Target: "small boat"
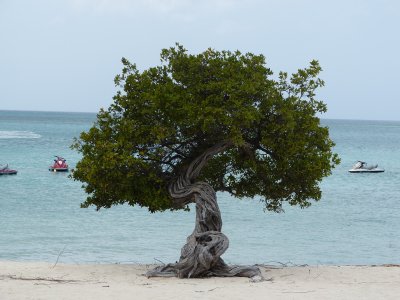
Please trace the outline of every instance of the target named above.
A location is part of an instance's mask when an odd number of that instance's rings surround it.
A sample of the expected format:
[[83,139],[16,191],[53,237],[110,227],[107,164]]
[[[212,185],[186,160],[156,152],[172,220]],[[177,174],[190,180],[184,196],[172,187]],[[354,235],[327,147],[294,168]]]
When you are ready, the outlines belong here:
[[353,167],[348,171],[351,173],[380,173],[385,171],[384,169],[380,168],[379,169],[377,164],[369,166],[368,166],[366,162],[361,161],[357,161],[357,163],[353,165]]
[[53,165],[49,167],[49,171],[56,172],[68,172],[68,166],[65,159],[64,158],[59,156],[55,156],[56,158],[55,160],[54,158],[54,163]]
[[0,166],[0,175],[15,175],[18,173],[16,172],[18,171],[14,170],[8,168],[8,164],[3,167]]

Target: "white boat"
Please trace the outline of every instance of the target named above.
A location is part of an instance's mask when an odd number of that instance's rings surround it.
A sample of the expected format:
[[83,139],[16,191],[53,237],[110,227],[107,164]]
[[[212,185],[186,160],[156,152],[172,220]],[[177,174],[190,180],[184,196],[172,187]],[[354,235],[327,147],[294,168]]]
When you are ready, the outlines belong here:
[[357,162],[357,163],[353,165],[353,167],[348,171],[351,173],[380,173],[385,171],[384,169],[380,168],[379,169],[377,164],[369,166],[368,166],[366,162],[358,161]]

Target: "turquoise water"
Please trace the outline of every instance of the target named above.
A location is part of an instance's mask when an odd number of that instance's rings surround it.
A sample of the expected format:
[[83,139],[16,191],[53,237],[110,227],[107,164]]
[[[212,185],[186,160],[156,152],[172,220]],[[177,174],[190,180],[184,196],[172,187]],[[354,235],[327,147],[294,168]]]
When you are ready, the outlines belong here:
[[[153,263],[157,260],[174,263],[179,257],[180,249],[194,226],[194,212],[171,212],[151,214],[137,207],[120,206],[98,212],[93,208],[81,209],[79,205],[86,197],[79,183],[71,181],[66,174],[49,172],[48,167],[52,162],[54,154],[64,156],[73,169],[80,156],[69,148],[73,138],[90,127],[96,114],[80,113],[20,112],[0,111],[0,164],[8,163],[19,172],[17,176],[0,176],[0,260],[35,260],[55,262],[59,255],[59,262],[72,263]],[[230,247],[223,257],[229,263],[247,264],[276,262],[302,264],[367,264],[400,263],[400,122],[371,121],[323,120],[324,124],[330,127],[331,137],[337,144],[335,149],[343,161],[331,176],[322,182],[323,199],[309,208],[286,207],[286,214],[263,213],[263,205],[256,200],[237,200],[226,194],[218,194],[224,224],[223,231],[230,239]],[[386,172],[379,174],[351,174],[346,171],[359,159],[385,167]]]

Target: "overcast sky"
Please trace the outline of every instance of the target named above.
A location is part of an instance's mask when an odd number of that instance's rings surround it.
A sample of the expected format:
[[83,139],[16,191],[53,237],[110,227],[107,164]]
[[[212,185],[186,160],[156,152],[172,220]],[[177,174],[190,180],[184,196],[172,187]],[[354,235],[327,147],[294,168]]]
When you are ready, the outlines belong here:
[[125,57],[142,69],[159,64],[160,49],[173,46],[175,42],[181,43],[192,53],[200,52],[210,47],[220,50],[237,50],[265,55],[269,67],[277,74],[280,70],[291,72],[307,66],[312,59],[318,59],[324,71],[321,76],[327,85],[317,93],[328,105],[328,112],[323,118],[400,120],[400,96],[398,90],[400,83],[400,1],[392,0],[369,1],[343,0],[327,1],[313,0],[132,0],[0,0],[0,109],[17,110],[72,111],[96,112],[102,107],[108,107],[116,90],[112,78],[121,71],[121,57]]

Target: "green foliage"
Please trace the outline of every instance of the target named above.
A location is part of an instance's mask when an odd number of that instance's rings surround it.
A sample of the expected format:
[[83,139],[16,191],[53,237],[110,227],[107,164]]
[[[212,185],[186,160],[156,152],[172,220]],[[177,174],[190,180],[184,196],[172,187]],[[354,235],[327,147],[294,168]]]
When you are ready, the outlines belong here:
[[83,182],[86,191],[89,195],[83,206],[94,205],[99,208],[125,203],[147,207],[151,212],[174,208],[167,187],[197,156],[220,141],[231,141],[234,146],[211,159],[200,175],[199,179],[208,182],[218,191],[226,191],[237,197],[262,197],[268,210],[281,211],[283,201],[303,207],[310,206],[309,199],[320,200],[321,194],[318,184],[340,160],[332,151],[333,143],[329,137],[328,128],[321,126],[317,115],[326,111],[326,105],[315,98],[315,90],[325,84],[317,77],[321,69],[317,61],[311,61],[309,68],[301,69],[290,77],[281,71],[278,81],[272,78],[273,73],[266,65],[264,55],[208,49],[197,55],[190,54],[180,45],[161,51],[161,65],[141,71],[124,58],[122,73],[115,78],[115,84],[120,87],[109,110],[101,110],[98,114],[96,123],[89,131],[81,134],[72,147],[83,155],[73,175],[74,179]]

